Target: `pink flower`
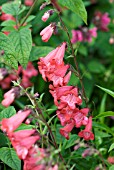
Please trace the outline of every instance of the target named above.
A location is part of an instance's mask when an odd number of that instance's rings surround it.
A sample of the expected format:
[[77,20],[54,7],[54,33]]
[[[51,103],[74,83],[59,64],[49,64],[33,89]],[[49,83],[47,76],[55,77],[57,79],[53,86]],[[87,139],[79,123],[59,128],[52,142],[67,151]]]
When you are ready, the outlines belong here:
[[23,75],[21,83],[21,85],[25,88],[31,87],[33,85],[28,77],[27,77]]
[[4,79],[4,78],[8,73],[8,71],[4,68],[0,68],[0,81]]
[[2,101],[2,105],[6,107],[7,107],[12,103],[14,102],[15,98],[19,96],[20,92],[20,88],[19,87],[15,87],[13,88],[6,93],[4,95],[4,100]]
[[77,105],[81,105],[82,104],[82,100],[78,94],[78,89],[77,87],[69,86],[65,86],[54,88],[51,86],[50,86],[52,90],[50,90],[50,92],[54,98],[54,102],[57,107],[58,105],[58,109],[61,109],[65,107],[69,106],[70,109],[75,109],[76,105],[77,103]]
[[36,130],[32,129],[28,130],[21,130],[14,132],[11,134],[10,133],[10,137],[13,141],[14,140],[18,141],[23,139],[24,138],[28,137],[35,133]]
[[94,140],[94,135],[91,131],[92,127],[92,117],[89,117],[89,119],[88,123],[85,128],[85,129],[78,133],[80,134],[77,134],[81,137],[82,137],[86,140]]
[[108,31],[108,28],[107,27],[110,22],[110,18],[108,17],[108,13],[106,13],[102,15],[101,20],[101,29],[104,31]]
[[34,143],[41,138],[38,136],[29,136],[25,138],[22,138],[21,140],[21,138],[17,140],[14,139],[16,138],[12,139],[13,138],[10,139],[12,144],[12,145],[16,151],[19,158],[21,159],[25,159],[29,151],[29,150]]
[[66,75],[67,70],[69,67],[69,65],[64,65],[63,59],[65,51],[66,44],[65,42],[60,46],[58,47],[54,50],[49,53],[46,57],[42,58],[40,58],[40,62],[38,62],[38,65],[39,71],[42,75],[43,79],[45,80],[45,82],[47,77],[48,81],[52,81],[54,86],[56,87],[58,86],[62,86],[67,84],[70,78],[71,72],[70,72]]
[[89,111],[89,109],[87,108],[86,108],[79,110],[78,108],[77,111],[75,113],[73,118],[75,122],[75,126],[78,128],[83,125],[87,125],[88,123],[88,118],[86,117]]
[[13,116],[9,118],[6,118],[2,119],[1,123],[1,127],[2,131],[7,133],[9,136],[10,134],[11,133],[19,127],[24,120],[31,112],[31,110],[25,110],[21,111],[17,112],[18,113]]
[[80,42],[84,41],[83,40],[83,35],[81,31],[79,30],[72,30],[72,37],[71,41],[73,44],[79,41]]
[[0,20],[4,21],[9,20],[14,20],[15,22],[15,18],[11,15],[9,14],[5,14],[4,11],[0,17]]
[[75,125],[74,120],[71,120],[66,126],[60,129],[60,134],[66,138],[68,141],[69,137],[69,134],[72,130],[74,126]]
[[50,16],[49,12],[45,12],[43,16],[42,17],[42,21],[46,22]]
[[89,29],[89,31],[88,42],[91,42],[92,41],[92,37],[97,37],[97,28],[95,27],[91,29]]
[[54,26],[51,24],[45,28],[40,32],[40,36],[42,36],[42,41],[47,42],[48,42],[48,41],[52,35],[54,31]]
[[32,63],[33,62],[29,62],[26,69],[22,69],[22,73],[25,77],[30,78],[34,76],[37,76],[38,72],[34,67]]
[[35,0],[25,0],[24,4],[27,6],[32,6],[34,1]]

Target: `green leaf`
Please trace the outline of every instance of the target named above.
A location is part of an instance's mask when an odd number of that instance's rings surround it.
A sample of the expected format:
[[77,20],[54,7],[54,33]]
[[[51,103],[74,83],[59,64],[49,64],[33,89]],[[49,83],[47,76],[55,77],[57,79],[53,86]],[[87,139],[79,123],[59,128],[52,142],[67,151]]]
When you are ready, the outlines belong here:
[[8,145],[8,142],[9,140],[5,134],[0,132],[0,148]]
[[36,127],[33,125],[28,125],[23,123],[15,130],[17,131],[21,130],[32,129]]
[[52,51],[54,49],[51,47],[46,46],[48,47],[45,46],[37,46],[39,47],[34,46],[33,48],[32,46],[32,50],[30,56],[30,61],[34,61],[39,59],[37,58],[44,57],[48,54],[48,53]]
[[69,140],[66,140],[66,138],[63,144],[63,148],[66,149],[70,148],[71,146],[75,145],[76,141],[79,137],[78,135],[75,134],[71,135]]
[[108,151],[108,152],[112,151],[114,148],[114,144],[113,142]]
[[112,111],[107,111],[102,113],[101,113],[96,116],[95,118],[106,117],[110,116],[114,116],[114,112]]
[[84,4],[82,0],[59,0],[58,2],[62,5],[66,7],[74,12],[79,15],[86,24],[87,24],[87,14]]
[[114,92],[108,89],[101,87],[97,85],[97,87],[98,87],[102,90],[106,92],[108,94],[114,98]]
[[90,61],[88,64],[88,68],[90,72],[95,73],[103,73],[105,71],[105,67],[100,63],[98,62],[100,61],[97,61],[93,60],[95,61]]
[[32,47],[32,42],[31,31],[29,29],[25,28],[24,28],[20,30],[16,30],[10,33],[9,36],[10,40],[12,40],[13,44],[14,45],[17,58],[18,62],[25,68],[27,66],[29,59],[30,52]]
[[16,114],[16,111],[14,107],[13,106],[9,106],[9,107],[4,109],[0,114],[0,121],[4,118],[9,118],[15,114]]
[[26,21],[27,23],[33,20],[36,16],[32,15],[30,15],[27,19]]
[[114,134],[112,130],[106,125],[101,123],[98,123],[94,121],[93,122],[92,126],[95,128],[98,128],[104,130],[108,132],[114,136]]
[[16,22],[12,20],[7,20],[3,22],[2,21],[1,26],[12,26],[16,25]]
[[12,67],[16,69],[18,68],[18,64],[16,58],[15,50],[13,45],[10,39],[9,38],[9,37],[2,33],[0,33],[0,50],[4,50],[4,56],[0,58],[2,58],[2,62],[4,62]]
[[13,148],[10,148],[4,147],[0,149],[0,159],[6,164],[10,167],[15,170],[21,170],[21,161],[18,157],[16,153]]
[[20,7],[20,3],[15,1],[16,2],[12,2],[8,3],[2,5],[2,11],[8,14],[10,14],[14,16],[18,16],[21,12],[24,12],[22,11],[26,8],[22,5]]
[[113,165],[108,169],[110,170],[114,170],[114,165]]

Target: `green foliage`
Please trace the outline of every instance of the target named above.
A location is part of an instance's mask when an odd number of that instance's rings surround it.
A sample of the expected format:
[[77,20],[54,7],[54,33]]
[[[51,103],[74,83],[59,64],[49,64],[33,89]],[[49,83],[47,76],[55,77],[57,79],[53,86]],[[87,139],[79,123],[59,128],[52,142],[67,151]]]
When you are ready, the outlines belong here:
[[112,143],[108,151],[109,152],[113,150],[114,148],[114,143]]
[[106,92],[108,94],[114,98],[114,92],[108,89],[101,87],[97,85],[97,87],[98,87],[102,90]]
[[80,16],[87,25],[87,13],[84,5],[82,0],[59,0],[59,3],[68,8]]
[[16,111],[14,107],[13,106],[9,106],[9,107],[4,109],[0,114],[0,121],[4,118],[9,118],[15,114],[16,114]]
[[0,159],[6,164],[10,167],[15,170],[21,170],[21,161],[18,157],[15,151],[13,150],[15,149],[4,147],[3,146],[0,150]]
[[13,43],[14,47],[18,62],[25,68],[27,66],[29,59],[30,52],[32,48],[32,41],[31,32],[30,30],[26,28],[22,28],[22,29],[11,32],[9,36],[10,39]]
[[11,66],[12,68],[13,66],[16,70],[18,68],[18,64],[16,58],[16,54],[12,41],[9,39],[10,38],[2,33],[0,33],[0,50],[4,50],[5,53],[3,58],[2,61],[3,62],[4,62]]

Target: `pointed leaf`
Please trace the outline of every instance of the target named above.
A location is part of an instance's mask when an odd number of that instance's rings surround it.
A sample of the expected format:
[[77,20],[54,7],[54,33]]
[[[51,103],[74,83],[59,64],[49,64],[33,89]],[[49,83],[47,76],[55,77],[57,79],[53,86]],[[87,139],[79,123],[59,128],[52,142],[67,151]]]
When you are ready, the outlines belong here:
[[9,107],[4,109],[0,114],[0,121],[4,118],[9,118],[15,114],[16,114],[16,111],[14,107],[13,106],[9,106]]
[[114,112],[112,111],[106,111],[108,112],[104,112],[99,114],[94,118],[106,117],[110,116],[114,116]]
[[84,4],[82,0],[59,0],[58,2],[62,5],[68,8],[80,16],[85,23],[87,24],[87,14]]
[[114,148],[114,143],[112,143],[112,145],[110,147],[108,152],[112,151]]
[[108,94],[114,98],[114,92],[108,89],[101,87],[97,85],[97,87],[98,87],[102,90],[106,92]]

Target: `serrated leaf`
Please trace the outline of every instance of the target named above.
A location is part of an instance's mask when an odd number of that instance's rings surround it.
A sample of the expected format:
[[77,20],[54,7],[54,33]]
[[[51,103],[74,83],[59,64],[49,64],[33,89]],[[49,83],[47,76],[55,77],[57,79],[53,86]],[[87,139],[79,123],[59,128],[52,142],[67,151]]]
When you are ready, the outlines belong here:
[[6,34],[0,33],[0,50],[4,50],[4,54],[3,61],[4,62],[16,69],[18,68],[18,64],[16,58],[15,50],[11,41],[8,37],[9,36],[4,35]]
[[68,8],[80,16],[85,23],[87,24],[87,14],[84,4],[82,0],[59,0],[58,2],[62,5]]
[[0,121],[4,118],[9,118],[15,114],[16,114],[16,111],[14,107],[13,106],[9,106],[9,107],[4,109],[0,114]]
[[112,151],[114,148],[114,143],[112,143],[112,145],[110,147],[108,152]]
[[26,68],[27,64],[28,64],[30,52],[32,47],[32,42],[31,31],[29,29],[25,28],[24,28],[20,30],[16,30],[10,33],[9,36],[9,37],[12,41],[15,48],[15,50],[18,62],[25,68]]
[[48,54],[48,53],[52,51],[54,49],[51,47],[46,46],[48,47],[45,46],[37,46],[39,47],[34,46],[32,49],[30,56],[30,61],[34,61],[39,59],[37,58],[44,57]]
[[10,167],[15,170],[21,170],[21,161],[18,157],[14,149],[12,148],[11,148],[4,147],[0,149],[0,159],[6,164]]
[[94,118],[106,117],[110,116],[114,116],[114,112],[112,111],[106,111],[108,112],[104,112],[99,114]]
[[101,87],[97,85],[97,87],[98,87],[102,90],[106,92],[108,94],[114,98],[114,92],[108,89]]
[[[20,13],[23,12],[24,9],[26,8],[23,5],[20,6],[20,3],[15,1],[15,2],[10,2],[10,3],[7,3],[2,5],[2,11],[8,14],[10,14],[14,16],[18,16]],[[21,8],[20,8],[21,7]]]

